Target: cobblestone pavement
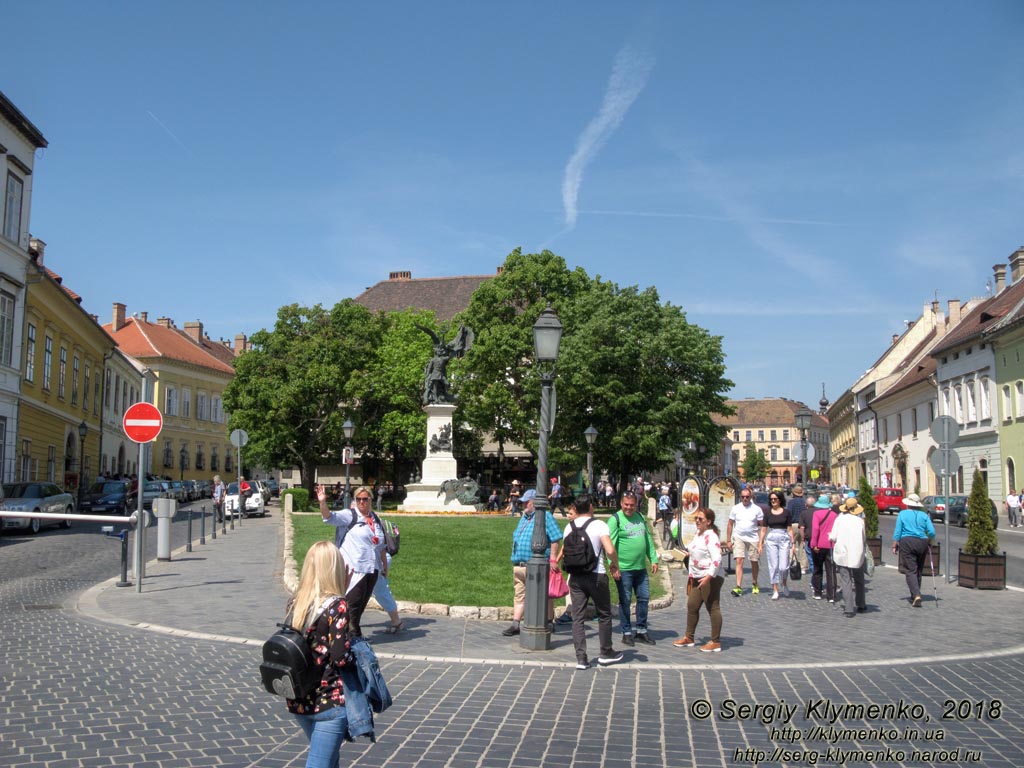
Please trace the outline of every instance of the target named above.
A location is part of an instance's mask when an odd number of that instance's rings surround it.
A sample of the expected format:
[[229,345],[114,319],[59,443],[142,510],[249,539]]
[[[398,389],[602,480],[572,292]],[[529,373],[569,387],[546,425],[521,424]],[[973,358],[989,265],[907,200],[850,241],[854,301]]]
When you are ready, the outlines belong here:
[[[1022,594],[975,592],[937,582],[923,609],[908,608],[902,576],[881,568],[871,583],[868,613],[847,621],[838,607],[806,598],[807,580],[800,581],[791,598],[770,602],[768,592],[724,600],[723,654],[706,654],[670,646],[685,620],[679,603],[651,615],[656,647],[626,649],[626,664],[575,672],[568,631],[555,633],[553,651],[527,654],[493,622],[409,616],[406,633],[384,636],[385,615],[369,611],[364,620],[396,699],[394,707],[377,717],[378,743],[343,745],[342,761],[353,766],[532,766],[935,765],[1021,766],[1024,762],[1024,735],[1019,722],[1024,686]],[[305,742],[277,699],[261,691],[257,670],[260,643],[272,631],[282,607],[280,518],[276,509],[266,520],[247,520],[242,527],[168,563],[151,564],[143,593],[97,583],[111,574],[111,543],[86,530],[47,533],[33,539],[4,537],[0,551],[0,606],[5,653],[0,663],[0,766],[302,766]],[[698,628],[699,639],[709,631],[706,615]]]

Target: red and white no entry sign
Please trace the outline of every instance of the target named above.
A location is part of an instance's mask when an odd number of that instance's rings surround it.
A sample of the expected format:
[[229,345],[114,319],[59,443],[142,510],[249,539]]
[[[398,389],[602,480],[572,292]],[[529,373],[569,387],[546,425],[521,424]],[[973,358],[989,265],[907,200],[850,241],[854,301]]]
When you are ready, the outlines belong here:
[[162,429],[163,420],[160,411],[152,404],[141,402],[135,404],[128,408],[123,417],[123,429],[128,438],[137,443],[147,443],[153,441],[159,434]]

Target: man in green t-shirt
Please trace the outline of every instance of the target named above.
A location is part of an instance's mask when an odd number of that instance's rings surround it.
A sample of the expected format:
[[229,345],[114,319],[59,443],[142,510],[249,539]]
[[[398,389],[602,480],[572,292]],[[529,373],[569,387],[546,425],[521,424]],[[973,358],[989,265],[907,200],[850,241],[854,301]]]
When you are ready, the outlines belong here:
[[618,591],[619,613],[624,645],[634,646],[634,632],[631,623],[631,600],[634,593],[636,598],[636,640],[649,645],[654,645],[655,641],[649,637],[647,623],[650,592],[647,565],[648,559],[651,564],[651,573],[657,573],[658,567],[657,553],[644,516],[637,508],[637,496],[628,490],[622,496],[621,509],[611,516],[608,521],[610,539],[617,552],[621,575],[615,581]]

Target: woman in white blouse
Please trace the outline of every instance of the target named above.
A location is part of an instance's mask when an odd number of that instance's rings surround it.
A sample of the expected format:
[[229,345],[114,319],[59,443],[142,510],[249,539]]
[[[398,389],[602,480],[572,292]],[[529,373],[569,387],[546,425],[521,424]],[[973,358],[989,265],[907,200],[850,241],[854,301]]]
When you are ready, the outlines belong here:
[[711,619],[711,640],[699,649],[703,652],[721,652],[720,638],[722,625],[720,598],[724,577],[722,570],[722,548],[715,522],[715,512],[709,509],[701,508],[696,511],[694,519],[698,531],[687,547],[689,558],[689,567],[687,593],[687,629],[684,637],[676,640],[673,645],[677,647],[691,647],[696,645],[694,637],[699,618],[700,607],[704,604]]

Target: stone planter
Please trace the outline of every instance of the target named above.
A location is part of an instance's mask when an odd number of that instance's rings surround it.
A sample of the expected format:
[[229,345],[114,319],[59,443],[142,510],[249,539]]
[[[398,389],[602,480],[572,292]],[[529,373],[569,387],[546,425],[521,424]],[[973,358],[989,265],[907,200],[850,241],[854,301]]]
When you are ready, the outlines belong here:
[[1001,590],[1006,588],[1006,554],[984,555],[975,555],[959,550],[958,559],[958,584],[963,587],[975,589],[997,589]]
[[[941,543],[937,541],[933,541],[930,546],[931,550],[931,556],[925,560],[921,575],[923,576],[938,576],[942,575],[942,560]],[[934,570],[931,568],[934,563]]]
[[880,537],[868,538],[866,540],[867,547],[871,554],[877,568],[883,565],[882,556],[882,538]]

